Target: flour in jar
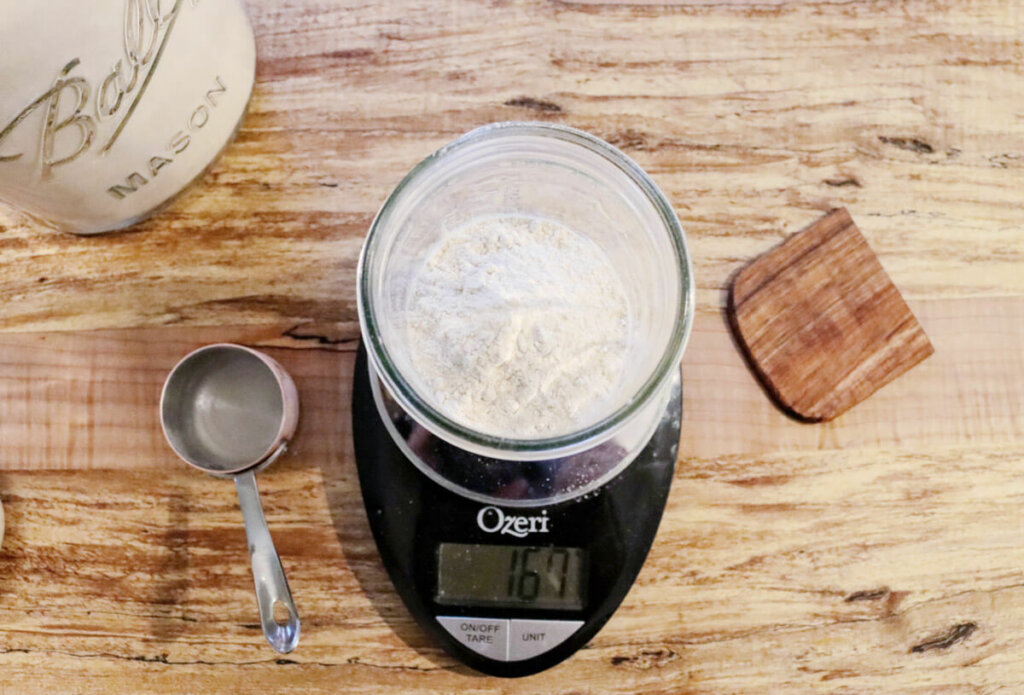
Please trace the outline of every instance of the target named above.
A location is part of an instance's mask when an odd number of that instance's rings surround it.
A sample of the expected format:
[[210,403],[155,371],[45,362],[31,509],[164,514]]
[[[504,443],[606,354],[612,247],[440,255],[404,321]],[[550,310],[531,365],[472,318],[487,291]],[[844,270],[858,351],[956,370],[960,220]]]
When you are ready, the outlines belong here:
[[524,216],[480,217],[441,235],[411,283],[407,318],[409,357],[428,400],[445,415],[460,424],[489,435],[520,439],[559,436],[587,427],[609,413],[608,403],[623,375],[630,336],[631,316],[625,288],[610,260],[592,240],[554,221]]

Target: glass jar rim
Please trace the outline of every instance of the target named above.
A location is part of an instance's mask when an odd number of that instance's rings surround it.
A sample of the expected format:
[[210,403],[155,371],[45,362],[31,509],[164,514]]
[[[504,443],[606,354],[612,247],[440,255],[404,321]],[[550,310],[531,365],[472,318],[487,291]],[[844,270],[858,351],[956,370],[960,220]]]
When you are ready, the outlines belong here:
[[[498,458],[512,457],[524,460],[533,460],[573,454],[596,445],[614,434],[651,398],[657,395],[680,361],[692,327],[695,288],[685,236],[678,218],[662,192],[642,168],[620,150],[597,137],[579,129],[552,123],[509,121],[489,124],[472,130],[426,157],[409,172],[389,195],[372,222],[361,252],[357,269],[357,305],[361,330],[371,365],[403,409],[434,434],[468,451]],[[490,435],[465,426],[442,413],[416,392],[396,367],[380,334],[372,296],[369,266],[392,211],[402,194],[432,167],[470,146],[480,142],[509,136],[553,138],[581,147],[611,163],[638,187],[653,208],[672,244],[679,271],[679,305],[670,339],[655,368],[633,396],[619,408],[587,427],[554,437],[526,439]]]

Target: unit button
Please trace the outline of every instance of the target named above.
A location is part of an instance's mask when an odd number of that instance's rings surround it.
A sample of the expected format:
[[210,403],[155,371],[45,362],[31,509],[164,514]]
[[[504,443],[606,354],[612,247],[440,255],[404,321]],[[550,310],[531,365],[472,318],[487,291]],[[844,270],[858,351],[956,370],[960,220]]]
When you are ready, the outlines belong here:
[[514,619],[510,621],[509,661],[519,661],[535,657],[552,649],[566,640],[572,635],[583,625],[583,621],[529,620],[522,620]]
[[446,617],[440,616],[436,618],[441,626],[459,642],[470,649],[483,656],[499,661],[508,661],[509,620],[491,619],[460,617]]

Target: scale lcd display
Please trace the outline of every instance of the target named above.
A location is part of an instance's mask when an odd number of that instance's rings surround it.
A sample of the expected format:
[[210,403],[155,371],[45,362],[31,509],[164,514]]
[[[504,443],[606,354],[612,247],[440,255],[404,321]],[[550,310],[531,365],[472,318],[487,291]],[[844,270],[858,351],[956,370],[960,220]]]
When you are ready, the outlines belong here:
[[438,546],[438,569],[436,602],[443,605],[463,605],[565,610],[581,610],[585,602],[587,553],[581,548],[488,545],[443,543]]

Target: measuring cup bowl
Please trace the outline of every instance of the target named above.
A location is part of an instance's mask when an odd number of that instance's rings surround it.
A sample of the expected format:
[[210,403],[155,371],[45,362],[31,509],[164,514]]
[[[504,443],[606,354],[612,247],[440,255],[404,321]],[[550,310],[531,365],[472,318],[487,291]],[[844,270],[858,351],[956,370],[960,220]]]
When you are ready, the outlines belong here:
[[[259,498],[255,472],[273,462],[285,449],[297,426],[299,411],[297,391],[291,378],[274,359],[244,346],[222,343],[200,348],[187,355],[173,368],[164,385],[160,408],[162,429],[171,447],[185,462],[211,475],[234,478],[245,525],[262,628],[267,640],[276,651],[284,653],[292,651],[299,641],[300,622],[283,569],[268,529]],[[287,621],[279,624],[274,617],[274,605],[279,602],[287,609]]]
[[161,398],[161,420],[165,436],[173,449],[184,461],[209,474],[227,476],[268,465],[281,454],[297,428],[299,408],[297,391],[293,381],[280,364],[268,356],[244,346],[221,343],[202,347],[188,354],[174,367],[166,380]]

